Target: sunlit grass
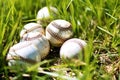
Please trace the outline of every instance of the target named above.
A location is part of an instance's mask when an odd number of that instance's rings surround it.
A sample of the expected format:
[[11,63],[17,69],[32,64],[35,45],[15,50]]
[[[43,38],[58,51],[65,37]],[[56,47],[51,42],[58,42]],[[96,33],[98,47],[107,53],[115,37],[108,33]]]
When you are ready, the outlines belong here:
[[[38,79],[43,80],[51,78],[52,79],[61,80],[68,79],[73,79],[74,76],[76,78],[74,79],[89,80],[109,80],[114,78],[114,77],[119,80],[120,78],[120,66],[119,68],[120,62],[120,19],[120,4],[119,0],[66,0],[4,0],[0,0],[0,13],[1,11],[0,18],[0,63],[1,61],[0,68],[0,77],[5,76],[2,78],[9,79],[9,71],[7,70],[8,66],[6,65],[7,63],[5,59],[7,53],[10,47],[14,44],[19,42],[20,41],[19,36],[19,34],[21,30],[26,23],[32,22],[36,22],[36,19],[37,11],[41,8],[45,6],[53,6],[57,8],[58,10],[58,16],[52,18],[59,19],[64,19],[70,22],[71,22],[73,29],[74,33],[74,37],[80,38],[86,41],[88,45],[86,49],[85,50],[84,59],[86,60],[78,62],[82,65],[77,65],[77,63],[71,62],[65,63],[62,59],[59,63],[59,57],[57,57],[58,62],[54,61],[57,59],[53,60],[55,56],[53,55],[52,59],[45,61],[46,62],[43,61],[37,64],[32,66],[25,71],[20,72],[19,69],[16,73],[13,79],[23,79],[22,75],[25,73],[29,73],[31,76],[32,80]],[[38,64],[41,65],[41,69],[46,70],[46,72],[41,72],[42,76],[38,75],[36,66],[38,66]],[[102,56],[105,61],[105,63],[101,61],[101,54],[104,54],[108,56],[111,55],[111,56],[107,58],[103,56]],[[110,73],[106,69],[108,66],[113,68]],[[55,54],[59,55],[59,51]],[[64,71],[60,70],[64,68]],[[66,75],[67,74],[69,74],[69,77]],[[47,72],[48,71],[52,71],[51,72]],[[65,74],[65,72],[69,72]],[[113,56],[116,55],[118,56]]]

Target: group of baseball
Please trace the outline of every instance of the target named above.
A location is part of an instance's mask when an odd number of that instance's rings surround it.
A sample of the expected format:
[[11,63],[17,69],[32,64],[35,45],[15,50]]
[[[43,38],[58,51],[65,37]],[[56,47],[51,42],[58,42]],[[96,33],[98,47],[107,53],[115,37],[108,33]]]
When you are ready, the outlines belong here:
[[49,54],[51,47],[51,46],[56,47],[60,47],[60,49],[59,54],[61,59],[65,59],[78,58],[79,54],[83,52],[84,48],[87,44],[84,40],[82,40],[79,38],[73,38],[73,34],[72,25],[71,23],[65,20],[61,19],[52,20],[45,28],[43,27],[44,21],[42,20],[49,20],[50,16],[51,12],[52,13],[56,14],[58,11],[56,8],[51,6],[52,7],[44,7],[39,10],[37,14],[37,22],[32,22],[25,25],[24,26],[20,33],[20,42],[16,44],[11,47],[10,48],[6,58],[8,61],[8,65],[10,66],[19,64],[20,65],[28,64],[32,64],[40,62],[43,59]]

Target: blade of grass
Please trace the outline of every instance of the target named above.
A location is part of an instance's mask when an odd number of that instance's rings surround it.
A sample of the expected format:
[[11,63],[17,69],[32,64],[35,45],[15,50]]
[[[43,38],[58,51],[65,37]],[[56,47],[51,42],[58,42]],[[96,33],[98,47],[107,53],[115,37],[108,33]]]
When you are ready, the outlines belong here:
[[110,32],[106,30],[101,27],[97,26],[98,29],[110,35],[111,36],[113,36]]
[[110,14],[106,12],[105,14],[106,14],[110,17],[116,21],[117,21],[117,18],[116,18]]

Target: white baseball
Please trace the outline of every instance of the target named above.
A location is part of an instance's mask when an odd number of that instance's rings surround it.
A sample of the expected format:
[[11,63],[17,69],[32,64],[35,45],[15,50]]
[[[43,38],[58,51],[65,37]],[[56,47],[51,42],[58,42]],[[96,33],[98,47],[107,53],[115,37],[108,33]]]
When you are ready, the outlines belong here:
[[20,38],[23,38],[24,35],[31,32],[38,32],[42,34],[44,34],[44,29],[41,27],[43,26],[37,23],[32,23],[34,22],[30,23],[29,23],[25,25],[24,26],[20,33]]
[[37,14],[37,23],[44,24],[46,22],[50,23],[48,22],[50,22],[51,15],[54,15],[55,16],[58,11],[55,7],[50,6],[48,9],[48,7],[44,7],[39,10]]
[[63,42],[72,37],[73,33],[71,23],[65,20],[57,19],[59,20],[55,20],[50,23],[46,28],[46,37],[50,42],[53,46],[60,47],[63,43]]
[[49,41],[45,38],[46,37],[42,35],[40,38],[30,41],[27,41],[21,42],[12,46],[9,51],[7,55],[7,60],[10,62],[8,64],[10,65],[15,64],[20,62],[21,63],[27,62],[28,63],[35,63],[41,61],[41,59],[45,58],[48,54],[50,49]]
[[66,59],[77,58],[80,56],[78,55],[82,53],[83,55],[84,53],[84,49],[87,44],[85,41],[77,38],[74,38],[70,39],[66,41],[65,42],[61,47],[60,50],[60,57]]

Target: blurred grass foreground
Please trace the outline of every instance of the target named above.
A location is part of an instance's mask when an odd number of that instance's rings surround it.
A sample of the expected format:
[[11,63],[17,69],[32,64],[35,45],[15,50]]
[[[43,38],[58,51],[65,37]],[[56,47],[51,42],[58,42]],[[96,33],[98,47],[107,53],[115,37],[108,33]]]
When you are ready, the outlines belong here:
[[[27,79],[36,80],[120,80],[120,1],[118,0],[0,0],[0,79],[9,80],[29,80]],[[6,55],[7,54],[10,47],[20,41],[20,37],[19,36],[20,32],[24,25],[30,22],[36,22],[36,17],[38,10],[45,6],[53,6],[57,8],[58,10],[58,16],[52,17],[52,20],[59,19],[63,19],[68,21],[72,24],[74,35],[74,37],[80,38],[86,41],[88,45],[85,51],[84,61],[74,61],[68,62],[66,63],[59,58],[59,48],[54,48],[55,51],[51,51],[51,52],[47,58],[39,63],[30,67],[23,71],[20,71],[20,67],[18,66],[11,67],[7,66]],[[14,68],[18,69],[14,72],[13,73],[9,71]],[[39,64],[40,66],[40,74],[39,72],[36,68]]]

